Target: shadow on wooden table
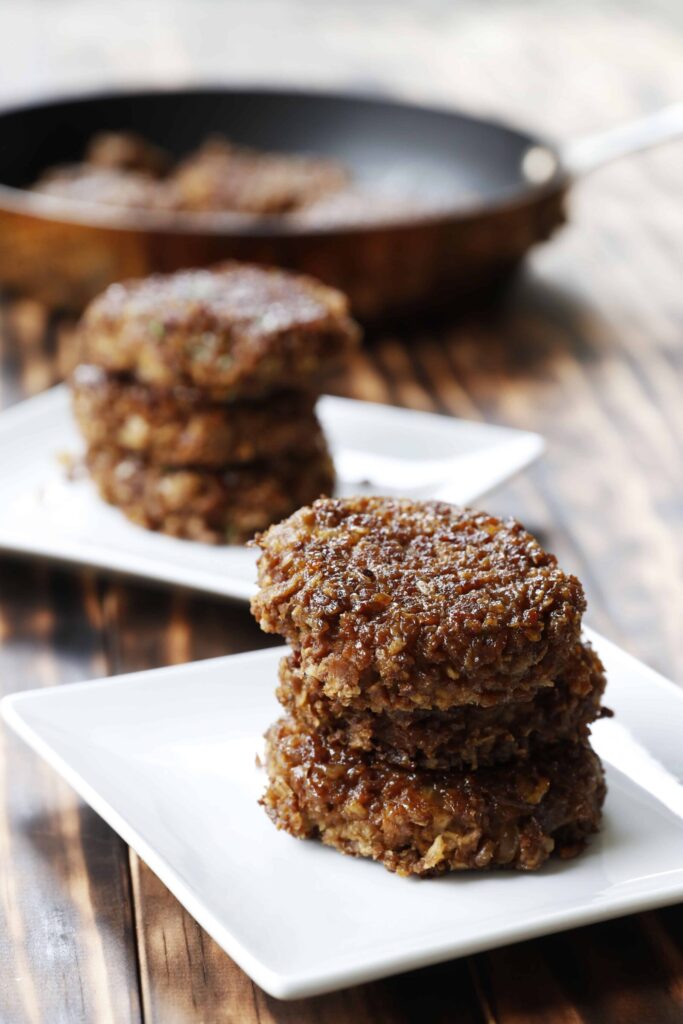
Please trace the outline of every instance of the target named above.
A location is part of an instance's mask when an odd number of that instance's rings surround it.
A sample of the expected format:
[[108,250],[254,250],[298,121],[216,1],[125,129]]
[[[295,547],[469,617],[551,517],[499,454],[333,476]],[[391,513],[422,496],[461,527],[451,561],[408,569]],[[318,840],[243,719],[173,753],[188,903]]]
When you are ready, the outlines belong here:
[[[518,1020],[533,1024],[552,1019],[582,1020],[585,1012],[601,1022],[671,1020],[672,999],[683,979],[673,943],[683,933],[683,910],[678,908],[626,918],[520,944],[311,999],[280,1002],[260,990],[207,935],[136,855],[130,851],[130,878],[136,906],[135,928],[142,1002],[147,1019],[172,1024],[255,1022],[262,1024],[347,1024],[424,1024],[474,1024]],[[78,885],[73,872],[73,853],[63,846],[63,823],[58,816],[40,815],[23,822],[22,832],[85,919],[92,915],[91,899],[98,907],[98,926],[112,932],[123,958],[130,938],[122,928],[120,910],[111,881],[111,859],[98,862],[97,843],[87,842],[89,885]],[[80,832],[91,839],[107,828],[87,806],[79,807]]]
[[[474,373],[491,384],[508,386],[516,380],[546,376],[557,359],[570,354],[581,363],[588,363],[600,357],[589,338],[604,334],[598,313],[589,307],[579,293],[560,283],[547,273],[541,274],[526,265],[503,287],[473,299],[466,308],[423,315],[367,329],[364,343],[372,356],[381,356],[382,347],[389,342],[400,345],[408,354],[437,345],[450,355],[454,371],[465,378]],[[3,359],[16,362],[21,368],[26,392],[33,394],[63,379],[77,362],[76,317],[70,313],[50,310],[31,297],[16,295],[7,303],[3,329],[4,336]],[[346,378],[342,376],[333,391],[344,394],[348,389]]]
[[[419,346],[424,335],[448,340],[454,336],[467,337],[475,331],[482,341],[495,346],[496,339],[509,345],[516,342],[510,362],[512,370],[532,367],[537,363],[543,364],[554,353],[568,346],[577,358],[588,361],[596,355],[586,325],[598,315],[580,292],[546,272],[542,273],[527,265],[518,272],[506,287],[464,309],[435,311],[366,330],[365,343],[372,348],[388,333],[410,347]],[[514,356],[521,348],[527,357],[520,361]]]

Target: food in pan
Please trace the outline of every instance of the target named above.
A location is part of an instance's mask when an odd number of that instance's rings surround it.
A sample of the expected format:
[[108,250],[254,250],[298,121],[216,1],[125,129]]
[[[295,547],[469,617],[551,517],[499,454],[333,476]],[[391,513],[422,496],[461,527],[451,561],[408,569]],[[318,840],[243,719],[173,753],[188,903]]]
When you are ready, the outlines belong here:
[[313,280],[264,267],[230,263],[211,270],[190,271],[112,286],[86,310],[78,330],[83,360],[71,379],[74,414],[87,445],[86,464],[102,496],[140,525],[179,537],[217,543],[239,543],[334,487],[334,469],[315,410],[315,401],[328,374],[341,366],[360,335],[342,295]]
[[34,191],[74,201],[105,204],[114,207],[180,214],[226,214],[242,220],[266,217],[283,217],[302,228],[324,228],[401,218],[420,212],[436,212],[441,204],[435,197],[427,198],[414,186],[378,182],[371,186],[354,181],[349,169],[338,160],[312,155],[266,151],[237,144],[219,135],[210,136],[194,150],[176,162],[167,152],[132,133],[101,132],[92,139],[81,162],[49,168],[31,186]]
[[289,213],[303,208],[321,198],[344,188],[349,180],[349,173],[338,163],[320,158],[263,152],[235,145],[220,137],[207,140],[197,151],[179,164],[170,179],[178,209],[193,211],[215,211],[222,210],[267,215]]
[[86,203],[133,209],[154,209],[165,208],[164,192],[159,189],[159,183],[144,173],[122,170],[114,167],[83,165],[67,165],[46,173],[35,190],[49,196]]
[[340,162],[321,157],[263,151],[238,145],[220,136],[209,137],[197,149],[176,163],[162,149],[131,133],[103,132],[91,139],[82,162],[48,169],[32,186],[34,191],[86,202],[100,202],[124,208],[144,208],[182,212],[226,212],[262,216],[287,214],[301,210],[336,192],[345,192],[350,183],[350,173]]
[[155,177],[162,177],[169,169],[171,165],[170,155],[161,148],[133,133],[115,132],[100,132],[92,138],[86,150],[85,163],[97,167],[112,168],[125,171],[139,171]]
[[347,853],[371,857],[402,874],[428,875],[452,870],[504,866],[535,870],[553,853],[570,857],[598,827],[605,790],[600,762],[589,746],[590,723],[603,714],[604,669],[590,646],[579,638],[585,600],[581,585],[516,522],[441,503],[388,498],[320,499],[255,538],[262,551],[258,568],[259,589],[251,609],[264,630],[285,636],[293,650],[281,663],[277,696],[287,713],[267,735],[268,786],[262,802],[275,824],[300,838],[317,837]]
[[[303,228],[329,228],[349,226],[361,226],[365,224],[404,219],[420,213],[436,214],[446,206],[448,200],[416,194],[414,186],[409,190],[397,191],[396,186],[388,187],[350,185],[344,188],[326,193],[292,212],[290,220]],[[468,198],[464,190],[460,194],[461,199]]]

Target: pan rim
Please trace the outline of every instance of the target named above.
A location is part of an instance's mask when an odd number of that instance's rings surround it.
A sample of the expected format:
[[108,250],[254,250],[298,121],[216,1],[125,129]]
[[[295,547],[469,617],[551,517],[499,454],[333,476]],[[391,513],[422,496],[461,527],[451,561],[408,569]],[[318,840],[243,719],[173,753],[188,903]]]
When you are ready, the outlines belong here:
[[450,116],[515,136],[531,148],[537,146],[549,152],[555,161],[555,169],[547,181],[537,184],[531,182],[504,189],[495,197],[466,205],[440,206],[438,210],[374,219],[370,222],[324,225],[288,223],[282,216],[240,221],[240,214],[201,212],[183,213],[122,208],[46,195],[0,182],[0,212],[27,216],[33,219],[125,234],[131,232],[161,237],[181,236],[228,238],[236,241],[258,238],[263,240],[354,237],[390,232],[400,235],[424,228],[454,227],[535,205],[547,198],[568,191],[573,179],[563,162],[560,146],[542,135],[531,132],[502,118],[484,116],[442,103],[407,100],[395,93],[371,93],[364,89],[305,87],[280,83],[256,82],[233,83],[198,81],[181,85],[175,83],[103,88],[92,91],[66,91],[55,97],[34,97],[29,100],[0,106],[0,128],[4,117],[65,105],[207,93],[328,100],[380,104],[420,112]]

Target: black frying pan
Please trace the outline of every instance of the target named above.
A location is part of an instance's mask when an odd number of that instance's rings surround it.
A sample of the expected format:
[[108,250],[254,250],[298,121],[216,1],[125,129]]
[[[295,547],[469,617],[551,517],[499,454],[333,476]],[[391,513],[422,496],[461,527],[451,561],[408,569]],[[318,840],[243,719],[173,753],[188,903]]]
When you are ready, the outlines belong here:
[[[235,257],[282,265],[312,273],[348,291],[357,315],[367,319],[461,301],[505,279],[534,243],[547,238],[563,221],[564,198],[575,173],[611,157],[681,132],[682,110],[673,109],[638,125],[578,144],[565,156],[551,143],[503,125],[454,112],[356,96],[255,89],[209,88],[112,94],[26,106],[0,113],[0,282],[31,291],[51,303],[79,307],[110,281]],[[128,212],[27,192],[25,187],[50,166],[79,160],[89,139],[101,130],[132,130],[180,156],[195,148],[210,133],[221,132],[234,141],[262,148],[336,156],[349,166],[361,185],[385,187],[387,180],[425,196],[437,209],[344,226],[302,227],[278,218],[237,224],[233,216]]]

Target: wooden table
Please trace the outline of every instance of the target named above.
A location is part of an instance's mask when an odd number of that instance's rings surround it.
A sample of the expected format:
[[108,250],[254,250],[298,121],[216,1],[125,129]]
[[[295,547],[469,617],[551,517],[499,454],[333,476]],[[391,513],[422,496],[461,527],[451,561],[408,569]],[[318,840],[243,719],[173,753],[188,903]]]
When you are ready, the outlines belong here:
[[[548,439],[548,454],[537,466],[485,501],[491,512],[517,515],[586,583],[590,623],[664,673],[682,678],[680,545],[683,514],[683,280],[683,145],[672,146],[605,170],[576,188],[570,227],[535,255],[504,305],[479,317],[370,338],[344,388],[356,397],[537,430]],[[441,1022],[671,1022],[683,1020],[683,910],[675,907],[514,946],[309,1001],[281,1004],[262,993],[199,928],[137,856],[34,755],[4,730],[0,748],[0,1014],[3,1024],[131,1022]],[[490,111],[566,137],[616,122],[683,96],[683,49],[677,0],[648,4],[454,6],[435,0],[414,5],[292,2],[258,8],[244,3],[175,3],[146,5],[143,23],[156,31],[145,79],[224,76],[362,84]],[[4,693],[261,647],[266,643],[244,606],[2,556],[0,563],[0,686]],[[6,95],[91,83],[101,67],[108,80],[140,79],[142,45],[128,0],[106,17],[82,0],[48,6],[30,1],[0,11],[0,87]],[[0,307],[0,401],[6,406],[59,380],[69,358],[70,322],[23,297]],[[72,27],[69,45],[57,43],[65,11]],[[25,63],[33,45],[41,51],[33,65]]]

